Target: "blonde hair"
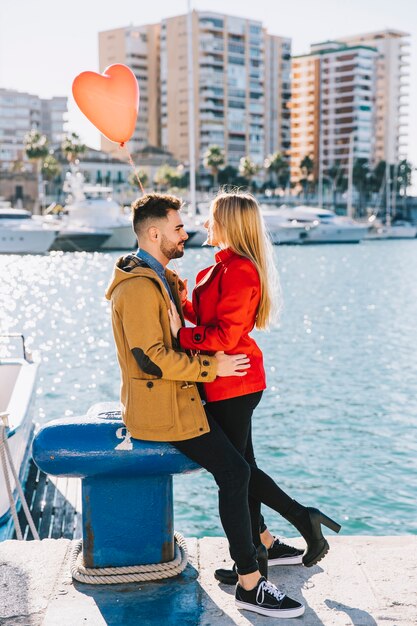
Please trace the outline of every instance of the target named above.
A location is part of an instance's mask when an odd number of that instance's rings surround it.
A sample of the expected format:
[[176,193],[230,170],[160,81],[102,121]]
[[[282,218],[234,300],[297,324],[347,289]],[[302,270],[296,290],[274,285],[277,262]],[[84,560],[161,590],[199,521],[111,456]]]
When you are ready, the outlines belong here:
[[280,288],[277,268],[275,262],[272,243],[266,229],[258,202],[252,194],[241,192],[226,192],[222,191],[214,199],[211,206],[212,215],[215,222],[219,227],[221,243],[231,249],[237,254],[250,259],[256,267],[260,278],[261,294],[255,325],[257,329],[265,329],[277,318],[280,304]]

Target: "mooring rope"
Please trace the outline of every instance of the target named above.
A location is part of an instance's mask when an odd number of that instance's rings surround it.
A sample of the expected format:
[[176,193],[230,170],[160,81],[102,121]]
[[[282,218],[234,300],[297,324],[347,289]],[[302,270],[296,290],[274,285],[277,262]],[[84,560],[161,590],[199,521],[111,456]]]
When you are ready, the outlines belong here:
[[73,579],[83,583],[94,584],[114,584],[136,582],[154,581],[172,577],[181,573],[186,567],[188,560],[188,553],[185,538],[178,532],[174,532],[175,546],[175,557],[171,562],[153,564],[123,567],[92,568],[88,568],[84,566],[82,558],[82,540],[77,541],[74,546],[71,555],[70,569]]

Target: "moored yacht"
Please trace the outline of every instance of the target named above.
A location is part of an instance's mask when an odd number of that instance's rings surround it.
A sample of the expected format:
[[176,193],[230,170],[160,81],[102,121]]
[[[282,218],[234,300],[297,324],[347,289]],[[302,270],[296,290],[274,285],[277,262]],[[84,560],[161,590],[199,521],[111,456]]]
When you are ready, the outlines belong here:
[[0,254],[45,254],[49,250],[57,235],[59,229],[53,225],[49,226],[34,219],[31,213],[24,209],[14,209],[9,202],[0,201]]
[[83,175],[75,166],[71,166],[71,171],[66,174],[64,189],[69,195],[69,201],[65,207],[67,214],[64,218],[64,226],[60,233],[60,238],[71,231],[73,232],[78,229],[89,229],[91,233],[95,232],[104,236],[101,242],[97,242],[96,250],[132,250],[136,244],[136,238],[132,228],[132,222],[130,216],[125,213],[122,207],[111,198],[112,188],[99,185],[89,185],[85,184]]
[[83,174],[72,164],[71,171],[67,173],[63,191],[68,193],[68,201],[65,207],[65,214],[58,218],[47,217],[60,222],[60,232],[52,249],[69,251],[74,250],[92,251],[97,250],[132,250],[136,244],[136,238],[133,231],[130,216],[124,212],[123,208],[111,198],[112,187],[85,184]]
[[367,231],[367,226],[360,223],[346,216],[339,216],[331,210],[307,206],[302,206],[290,207],[284,206],[276,210],[280,216],[289,221],[293,221],[305,227],[305,233],[300,242],[304,244],[345,243],[358,243],[365,238]]
[[374,216],[371,216],[368,221],[368,231],[365,238],[368,240],[395,239],[414,239],[417,235],[417,227],[404,220],[396,220],[390,224],[384,223]]
[[118,203],[113,200],[111,196],[112,188],[99,186],[83,185],[82,191],[83,197],[77,197],[75,201],[66,206],[68,213],[67,225],[73,227],[77,227],[81,226],[93,229],[102,229],[110,232],[110,236],[101,244],[101,249],[106,250],[132,250],[136,244],[136,238],[132,228],[132,223],[130,215],[126,214]]

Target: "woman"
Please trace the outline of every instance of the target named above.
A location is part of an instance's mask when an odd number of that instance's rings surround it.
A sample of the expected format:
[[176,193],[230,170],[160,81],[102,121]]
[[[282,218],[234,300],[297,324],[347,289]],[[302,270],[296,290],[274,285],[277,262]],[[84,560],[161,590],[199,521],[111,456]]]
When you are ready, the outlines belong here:
[[[207,244],[221,248],[216,255],[216,264],[199,272],[191,303],[183,297],[183,312],[186,319],[193,323],[195,327],[183,327],[174,305],[170,313],[171,330],[183,349],[212,354],[218,351],[234,354],[243,353],[250,357],[251,367],[243,378],[218,378],[213,382],[204,384],[204,393],[208,410],[236,448],[251,466],[249,498],[254,546],[264,544],[268,550],[269,564],[283,564],[300,563],[302,551],[283,544],[268,532],[260,512],[261,502],[275,510],[296,527],[308,545],[301,560],[306,567],[314,565],[327,553],[329,546],[321,531],[321,523],[338,533],[341,526],[314,508],[305,507],[289,497],[270,477],[257,467],[252,447],[251,418],[266,386],[262,352],[249,333],[255,328],[266,329],[274,312],[274,294],[279,292],[272,247],[266,234],[261,213],[255,197],[248,193],[221,193],[213,200],[209,218],[205,224],[208,232]],[[236,583],[237,577],[234,570],[216,570],[216,578],[226,583]]]

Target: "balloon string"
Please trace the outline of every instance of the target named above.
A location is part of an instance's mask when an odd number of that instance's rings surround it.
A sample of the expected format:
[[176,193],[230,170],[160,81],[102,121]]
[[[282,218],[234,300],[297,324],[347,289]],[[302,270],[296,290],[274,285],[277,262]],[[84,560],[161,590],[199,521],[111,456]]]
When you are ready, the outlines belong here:
[[143,196],[144,194],[145,196],[145,191],[141,181],[139,177],[134,163],[132,159],[131,155],[124,142],[123,141],[120,145],[120,149],[121,148],[125,147],[129,162],[132,167],[135,176],[139,186]]

